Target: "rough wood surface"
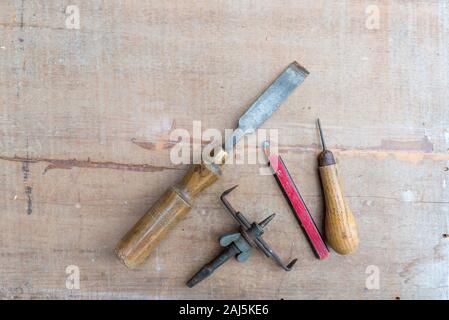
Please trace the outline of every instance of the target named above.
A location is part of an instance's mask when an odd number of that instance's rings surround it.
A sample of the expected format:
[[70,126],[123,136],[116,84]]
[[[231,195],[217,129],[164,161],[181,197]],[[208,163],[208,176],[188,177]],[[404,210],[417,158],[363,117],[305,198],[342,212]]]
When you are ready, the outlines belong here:
[[[190,298],[222,299],[253,298],[294,299],[354,298],[371,299],[449,298],[449,189],[447,184],[449,169],[449,6],[446,1],[327,1],[321,0],[245,1],[34,1],[0,1],[0,174],[2,181],[0,203],[0,298],[144,298],[149,299]],[[323,261],[317,261],[272,177],[258,175],[259,165],[226,166],[223,177],[198,198],[194,208],[141,267],[128,271],[112,253],[116,243],[168,186],[185,174],[186,167],[170,164],[168,136],[173,127],[191,129],[193,120],[201,120],[204,128],[232,128],[243,110],[287,64],[295,59],[310,71],[309,77],[263,127],[279,129],[280,152],[321,229],[324,203],[317,173],[318,136],[314,124],[318,115],[324,123],[328,147],[334,149],[344,181],[344,188],[359,227],[360,245],[356,253],[346,256],[331,255]],[[272,212],[279,213],[265,236],[283,256],[300,257],[295,271],[286,273],[259,253],[243,265],[231,261],[208,280],[191,290],[183,283],[218,251],[217,237],[235,226],[218,202],[220,192],[237,183],[241,186],[230,198],[237,208],[257,220]],[[80,30],[66,29],[66,6],[77,5],[80,11]],[[80,267],[80,289],[66,289],[66,269],[70,264]],[[379,271],[379,289],[372,289],[368,278]],[[378,8],[378,23],[371,18]]]

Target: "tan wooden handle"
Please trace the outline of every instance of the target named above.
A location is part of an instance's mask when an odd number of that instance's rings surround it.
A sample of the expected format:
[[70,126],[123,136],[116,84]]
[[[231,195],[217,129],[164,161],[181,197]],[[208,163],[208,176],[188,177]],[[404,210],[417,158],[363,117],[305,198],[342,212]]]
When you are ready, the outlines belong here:
[[326,213],[325,216],[325,233],[327,241],[332,248],[339,254],[347,254],[356,250],[358,246],[359,242],[357,227],[351,210],[348,205],[343,193],[341,182],[338,172],[337,164],[321,166],[319,168],[325,198]]
[[226,156],[226,152],[222,151],[217,157],[221,157],[220,165],[216,164],[202,164],[192,165],[181,181],[167,190],[153,205],[147,212],[128,232],[119,242],[116,247],[115,251],[118,257],[124,265],[131,268],[144,262],[147,257],[159,242],[176,223],[185,216],[192,206],[193,200],[195,196],[215,182],[221,174],[221,166]]

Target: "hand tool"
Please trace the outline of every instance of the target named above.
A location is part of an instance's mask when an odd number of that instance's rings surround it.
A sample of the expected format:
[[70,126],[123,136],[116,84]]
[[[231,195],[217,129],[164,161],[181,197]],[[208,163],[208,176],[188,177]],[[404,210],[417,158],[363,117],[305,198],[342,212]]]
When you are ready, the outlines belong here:
[[251,224],[248,220],[242,213],[235,210],[225,197],[237,187],[237,185],[221,193],[220,199],[226,209],[239,224],[241,229],[237,232],[232,232],[226,233],[219,238],[220,245],[225,248],[217,257],[207,264],[187,282],[187,287],[192,287],[209,276],[221,265],[234,256],[238,262],[245,262],[250,256],[252,247],[256,247],[262,251],[266,256],[272,258],[286,271],[290,271],[298,259],[294,259],[286,265],[262,237],[265,227],[274,219],[275,213],[269,216],[259,223],[255,222]]
[[168,189],[119,242],[116,247],[115,252],[124,265],[128,267],[133,267],[143,262],[161,239],[192,207],[193,200],[198,194],[216,181],[221,174],[221,167],[226,160],[227,154],[233,150],[235,144],[246,134],[254,132],[280,105],[287,97],[307,76],[308,72],[296,62],[292,62],[253,103],[239,120],[237,128],[226,141],[223,147],[213,155],[212,163],[203,160],[201,164],[191,165],[185,176],[176,184]]
[[329,253],[329,251],[307,207],[303,198],[293,180],[281,156],[270,152],[269,146],[269,142],[265,141],[263,144],[263,150],[268,159],[269,164],[273,171],[274,176],[292,210],[299,222],[308,239],[317,258],[321,260],[327,257]]
[[336,162],[332,152],[326,148],[320,121],[318,118],[317,123],[320,135],[323,150],[319,155],[318,159],[319,169],[325,200],[326,213],[325,214],[325,231],[326,239],[330,246],[339,254],[349,254],[357,249],[359,242],[357,227],[351,210],[343,193],[342,186]]

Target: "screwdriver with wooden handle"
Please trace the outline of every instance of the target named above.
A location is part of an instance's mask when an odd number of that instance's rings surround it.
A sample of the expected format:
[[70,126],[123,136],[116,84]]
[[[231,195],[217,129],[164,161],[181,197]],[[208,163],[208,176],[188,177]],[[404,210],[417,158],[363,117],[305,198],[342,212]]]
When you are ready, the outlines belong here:
[[319,171],[325,199],[325,234],[328,244],[338,253],[344,255],[353,252],[357,249],[359,242],[357,227],[354,217],[345,197],[343,193],[341,180],[339,174],[336,162],[333,153],[326,148],[320,121],[318,118],[317,123],[323,150],[318,157]]

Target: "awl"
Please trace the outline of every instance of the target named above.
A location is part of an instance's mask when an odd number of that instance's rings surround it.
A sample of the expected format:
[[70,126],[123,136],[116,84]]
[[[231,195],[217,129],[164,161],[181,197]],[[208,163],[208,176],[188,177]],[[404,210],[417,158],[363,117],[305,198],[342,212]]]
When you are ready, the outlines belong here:
[[330,246],[339,254],[348,254],[355,251],[359,244],[358,228],[352,212],[344,195],[341,179],[334,155],[326,146],[321,126],[320,120],[317,118],[317,125],[319,130],[323,151],[319,154],[318,161],[319,169],[325,200],[325,205],[326,209],[325,216],[325,231],[326,239]]

